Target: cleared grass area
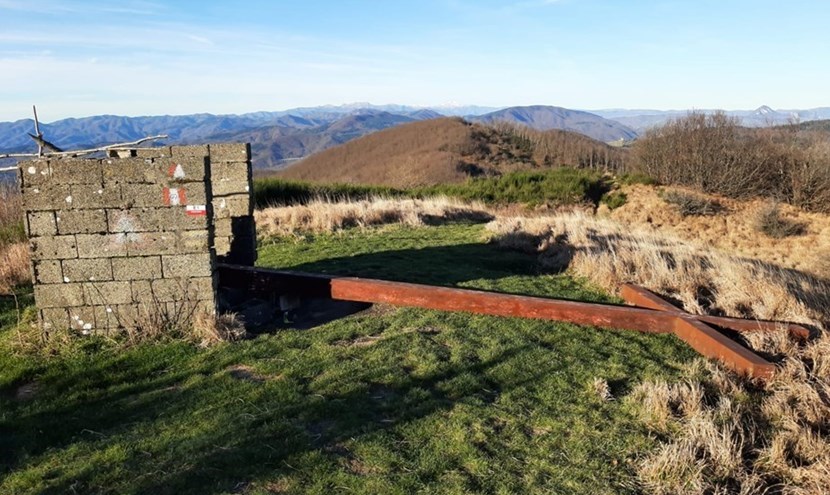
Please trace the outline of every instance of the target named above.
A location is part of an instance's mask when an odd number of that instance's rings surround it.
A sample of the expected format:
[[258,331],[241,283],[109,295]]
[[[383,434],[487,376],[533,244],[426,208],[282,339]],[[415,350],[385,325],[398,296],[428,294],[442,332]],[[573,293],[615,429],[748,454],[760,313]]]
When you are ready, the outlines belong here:
[[[202,349],[185,343],[143,344],[115,353],[91,339],[48,360],[15,352],[15,331],[8,301],[3,299],[3,329],[0,335],[0,493],[369,493],[638,493],[635,472],[643,454],[658,446],[656,438],[639,419],[636,406],[620,398],[645,379],[673,382],[694,353],[671,336],[610,331],[534,321],[379,307],[306,331],[288,327],[247,341]],[[540,274],[534,257],[483,243],[484,228],[472,224],[414,228],[401,226],[275,239],[261,247],[261,265],[523,293],[607,300],[607,296],[567,276]]]

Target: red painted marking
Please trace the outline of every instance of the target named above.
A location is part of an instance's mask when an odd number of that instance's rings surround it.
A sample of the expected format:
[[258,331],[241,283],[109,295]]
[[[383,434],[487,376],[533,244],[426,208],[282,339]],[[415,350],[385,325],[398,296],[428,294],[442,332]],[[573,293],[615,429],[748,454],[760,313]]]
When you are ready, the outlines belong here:
[[170,206],[187,205],[186,193],[184,188],[171,188],[165,187],[163,190],[163,201],[166,206]]
[[206,216],[206,205],[186,205],[186,213],[187,215],[196,217],[201,216]]

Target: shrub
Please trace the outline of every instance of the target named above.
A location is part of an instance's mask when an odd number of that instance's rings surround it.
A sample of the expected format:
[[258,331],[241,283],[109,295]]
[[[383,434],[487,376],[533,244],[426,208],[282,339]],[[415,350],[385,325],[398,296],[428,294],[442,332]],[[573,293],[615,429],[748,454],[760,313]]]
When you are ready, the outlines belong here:
[[419,197],[442,195],[473,201],[504,204],[509,203],[520,203],[532,206],[542,204],[557,205],[587,203],[598,204],[602,197],[610,188],[608,181],[598,172],[563,167],[544,171],[517,171],[497,177],[472,179],[460,184],[445,184],[418,189],[411,191]]
[[619,191],[615,191],[604,195],[601,200],[611,211],[622,206],[627,202],[627,195],[623,192]]
[[690,216],[713,216],[723,212],[723,206],[715,200],[692,194],[676,191],[669,191],[662,194],[662,197],[665,202],[674,206],[683,217]]
[[653,177],[663,184],[689,186],[708,193],[716,193],[735,198],[766,197],[784,201],[812,211],[830,212],[830,148],[826,132],[795,129],[791,127],[755,129],[739,127],[738,120],[721,113],[707,114],[692,112],[685,117],[670,121],[664,126],[649,131],[635,142],[632,170]]
[[764,207],[759,210],[755,219],[755,226],[758,231],[772,238],[779,239],[803,234],[805,229],[803,224],[782,217],[778,205],[773,203]]
[[362,200],[380,196],[389,197],[404,196],[406,192],[392,188],[381,186],[371,186],[347,184],[314,184],[306,182],[285,180],[274,178],[263,178],[254,181],[254,200],[256,208],[262,208],[270,206],[305,204],[321,199],[332,201]]

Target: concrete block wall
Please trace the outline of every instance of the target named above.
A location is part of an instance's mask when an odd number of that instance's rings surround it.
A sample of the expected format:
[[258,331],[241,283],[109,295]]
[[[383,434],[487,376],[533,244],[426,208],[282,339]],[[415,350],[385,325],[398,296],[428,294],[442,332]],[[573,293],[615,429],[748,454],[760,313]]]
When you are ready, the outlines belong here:
[[252,216],[250,152],[249,145],[224,144],[135,149],[116,157],[100,159],[41,159],[21,164],[19,176],[25,211],[25,223],[30,242],[35,299],[44,332],[75,331],[85,334],[123,328],[139,328],[160,316],[173,319],[197,310],[216,311],[216,262],[252,264],[255,258],[255,234]]

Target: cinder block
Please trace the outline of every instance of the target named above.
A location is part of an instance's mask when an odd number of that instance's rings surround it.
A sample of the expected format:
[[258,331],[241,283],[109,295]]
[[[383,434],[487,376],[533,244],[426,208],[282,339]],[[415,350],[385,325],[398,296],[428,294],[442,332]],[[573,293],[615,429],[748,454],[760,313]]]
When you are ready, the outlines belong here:
[[40,236],[53,236],[57,234],[57,227],[55,217],[55,213],[51,211],[42,211],[40,212],[32,212],[27,214],[27,231],[29,236],[37,237]]
[[171,153],[174,158],[194,157],[201,158],[209,156],[209,150],[207,145],[192,145],[188,146],[171,146]]
[[123,204],[120,187],[112,184],[107,185],[74,184],[70,186],[70,196],[66,198],[65,205],[61,208],[84,209],[120,208]]
[[69,323],[67,310],[63,308],[44,308],[39,312],[40,318],[41,328],[48,332],[59,332],[69,329]]
[[135,304],[123,304],[121,305],[116,305],[108,306],[104,309],[108,311],[108,324],[112,326],[108,328],[136,328],[138,325],[140,310],[139,305]]
[[232,217],[250,216],[252,214],[250,201],[248,195],[236,195],[232,196],[213,198],[214,219],[218,219]]
[[38,187],[50,182],[51,176],[51,169],[48,160],[42,159],[19,163],[21,185],[25,188],[32,187]]
[[59,185],[51,184],[47,187],[37,186],[39,187],[24,188],[22,192],[24,207],[25,211],[33,211],[54,210],[64,208],[72,204],[72,197],[69,185]]
[[91,305],[109,305],[130,304],[132,301],[132,295],[130,282],[124,281],[111,281],[109,282],[92,282],[83,284],[86,301]]
[[231,247],[231,237],[227,236],[219,237],[218,235],[214,240],[214,248],[217,256],[226,256],[230,253]]
[[136,148],[135,151],[137,157],[150,158],[168,158],[172,156],[171,151],[169,146],[158,146],[160,147]]
[[54,237],[38,237],[30,239],[31,253],[33,260],[70,259],[78,257],[78,252],[75,236],[56,236]]
[[69,325],[71,329],[83,334],[90,334],[94,332],[96,328],[95,313],[95,308],[92,306],[82,306],[76,307],[68,308],[69,320]]
[[118,328],[118,319],[115,314],[116,305],[110,306],[101,305],[97,306],[93,306],[93,312],[95,323],[95,329],[106,331],[106,330]]
[[123,234],[126,238],[126,245],[128,256],[153,256],[165,254],[174,254],[178,252],[178,239],[176,234],[164,232],[160,233],[152,232],[145,233]]
[[250,187],[248,181],[215,180],[211,182],[212,189],[212,193],[214,197],[235,195],[240,194],[248,194]]
[[121,194],[123,199],[123,203],[126,208],[145,207],[159,207],[166,206],[165,199],[164,186],[160,184],[121,184]]
[[132,232],[153,232],[186,230],[207,229],[207,216],[192,215],[187,212],[186,207],[171,207],[167,208],[135,208],[127,210],[108,210],[108,228],[111,233]]
[[64,260],[62,263],[63,282],[109,281],[113,280],[112,260],[108,258],[98,258],[96,259],[86,259]]
[[210,248],[208,231],[198,230],[193,231],[189,231],[179,232],[177,235],[177,241],[175,253],[168,253],[171,254],[181,254],[202,253],[207,252]]
[[172,159],[156,160],[156,167],[163,181],[171,183],[200,182],[204,182],[207,175],[207,167],[208,159],[205,157],[177,157]]
[[83,259],[88,258],[98,258],[121,257],[128,255],[128,244],[136,239],[133,238],[138,234],[78,234],[74,237],[77,239],[78,257]]
[[61,234],[80,234],[103,233],[107,233],[107,221],[104,209],[97,209],[95,210],[63,210],[56,212],[57,218],[58,232]]
[[112,209],[106,210],[107,224],[107,232],[114,234],[119,234],[145,232],[149,232],[159,230],[157,224],[151,216],[144,213],[146,209],[136,208],[131,209]]
[[52,172],[52,181],[59,184],[85,184],[102,185],[102,168],[101,161],[96,159],[65,158],[63,159],[54,159],[50,160],[50,164]]
[[77,306],[83,306],[85,303],[85,292],[82,284],[44,284],[44,285],[34,285],[34,294],[37,307],[42,308],[61,308]]
[[213,265],[210,252],[196,254],[182,255],[162,256],[163,274],[164,278],[187,277],[210,277],[213,272]]
[[156,183],[160,178],[155,170],[157,169],[152,158],[143,158],[135,157],[133,158],[108,158],[103,160],[102,167],[104,184],[122,183]]
[[134,302],[144,305],[153,304],[161,302],[182,302],[204,300],[214,300],[214,291],[213,280],[210,276],[201,278],[172,278],[158,279],[151,281],[135,281],[131,282]]
[[246,162],[238,162],[232,163],[216,162],[212,157],[211,162],[211,181],[216,183],[216,180],[242,182],[248,182],[251,177],[251,170],[249,164]]
[[152,256],[148,257],[140,257],[120,258],[112,260],[114,279],[123,281],[140,280],[160,278],[162,275],[162,268],[161,259],[157,256]]
[[63,283],[63,278],[61,266],[61,262],[58,260],[45,260],[43,261],[33,262],[34,280],[36,284],[50,284]]
[[217,143],[209,145],[210,156],[211,162],[244,162],[251,159],[250,143]]

